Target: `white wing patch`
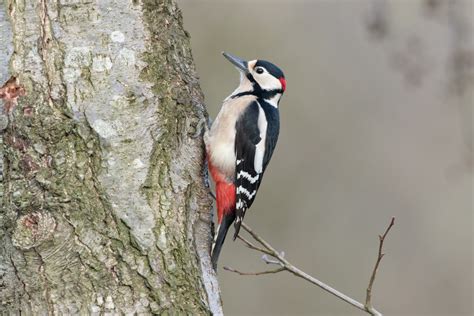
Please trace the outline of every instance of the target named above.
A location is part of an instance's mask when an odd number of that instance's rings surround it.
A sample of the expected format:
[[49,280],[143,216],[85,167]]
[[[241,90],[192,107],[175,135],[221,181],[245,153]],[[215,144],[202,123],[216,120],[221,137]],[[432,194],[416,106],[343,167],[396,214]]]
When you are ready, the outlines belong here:
[[243,200],[239,198],[237,203],[236,204],[236,208],[242,211],[242,212],[241,216],[237,216],[235,221],[237,222],[235,223],[240,223],[242,220],[244,216],[247,209],[247,205],[246,202],[242,201]]
[[241,170],[237,175],[237,179],[243,178],[242,177],[247,179],[250,183],[254,184],[259,179],[260,175],[260,174],[255,175],[257,176],[252,177],[251,174],[243,170]]
[[[241,223],[245,215],[245,213],[252,204],[257,192],[263,173],[263,164],[265,156],[266,138],[268,124],[265,113],[261,105],[256,101],[254,105],[258,106],[258,116],[256,117],[255,108],[253,108],[252,118],[257,120],[252,122],[252,124],[258,123],[256,127],[254,124],[251,128],[253,129],[249,139],[244,139],[245,143],[243,148],[238,147],[235,155],[241,159],[236,161],[236,193],[237,197],[235,227],[234,240],[238,235]],[[249,159],[249,161],[244,161],[244,159]],[[240,137],[246,137],[245,134]],[[240,152],[245,150],[249,152]],[[256,140],[259,142],[255,144]],[[258,128],[258,131],[254,130]]]
[[258,104],[259,109],[258,126],[260,132],[260,136],[261,140],[260,141],[256,146],[256,148],[254,160],[254,165],[255,171],[259,174],[262,172],[263,168],[263,162],[265,150],[265,146],[267,127],[267,123],[268,125],[266,118],[265,113],[262,107]]
[[243,208],[244,204],[242,200],[240,198],[236,204],[236,208],[241,209]]
[[237,194],[243,193],[244,194],[248,197],[249,201],[250,200],[256,195],[257,191],[255,189],[253,192],[249,192],[247,189],[242,186],[239,186],[237,189]]

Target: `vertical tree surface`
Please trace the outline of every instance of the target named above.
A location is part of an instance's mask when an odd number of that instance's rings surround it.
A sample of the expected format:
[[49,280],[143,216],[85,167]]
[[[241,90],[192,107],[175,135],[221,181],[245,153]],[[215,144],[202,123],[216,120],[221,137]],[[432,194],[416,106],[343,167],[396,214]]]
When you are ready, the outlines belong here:
[[183,30],[181,14],[172,0],[155,1],[115,0],[95,1],[69,0],[7,1],[0,3],[0,83],[14,76],[25,93],[10,113],[1,117],[2,142],[0,236],[0,312],[12,314],[158,313],[221,314],[219,291],[209,260],[211,204],[205,182],[202,138],[193,138],[199,120],[206,114],[192,59],[188,34]]

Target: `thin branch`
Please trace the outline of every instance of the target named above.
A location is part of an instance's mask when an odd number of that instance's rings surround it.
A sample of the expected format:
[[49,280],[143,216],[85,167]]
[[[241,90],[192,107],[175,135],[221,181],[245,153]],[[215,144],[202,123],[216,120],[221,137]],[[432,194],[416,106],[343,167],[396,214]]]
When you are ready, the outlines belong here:
[[240,275],[251,276],[256,276],[268,274],[273,274],[281,272],[285,270],[285,268],[283,267],[276,269],[272,270],[268,270],[259,272],[243,272],[227,266],[224,266],[223,269],[228,271],[236,273]]
[[284,263],[288,263],[284,257],[275,249],[267,242],[257,234],[248,226],[247,226],[245,222],[242,222],[241,225],[253,238],[269,251],[271,256],[273,256],[278,259],[282,262]]
[[383,252],[383,247],[384,241],[391,228],[394,226],[395,221],[395,217],[392,217],[392,218],[389,225],[386,229],[383,235],[379,235],[379,246],[377,259],[366,291],[366,299],[365,306],[366,310],[373,310],[372,302],[371,301],[372,293],[372,289],[376,276],[377,271],[380,263],[385,254]]
[[245,243],[245,245],[249,248],[266,254],[271,255],[273,254],[269,251],[260,247],[256,246],[249,241],[243,237],[239,236],[237,236],[238,239]]
[[266,255],[264,255],[263,254],[262,259],[266,264],[273,264],[282,266],[282,263],[280,261],[271,259]]
[[[256,241],[260,244],[263,248],[257,246],[242,237],[238,237],[250,248],[259,251],[265,254],[262,258],[267,264],[277,264],[281,266],[281,268],[265,271],[252,273],[250,272],[244,272],[228,267],[224,267],[225,270],[243,275],[258,275],[278,273],[284,271],[290,272],[296,276],[302,278],[315,285],[355,307],[372,315],[380,316],[383,315],[371,305],[371,300],[372,286],[375,280],[377,269],[384,254],[382,253],[383,243],[389,231],[394,224],[394,218],[392,218],[389,226],[383,235],[379,237],[379,249],[378,258],[367,289],[367,296],[366,303],[363,304],[340,292],[328,285],[299,269],[284,258],[284,253],[279,252],[242,221],[242,226],[252,237]],[[268,255],[276,259],[275,261],[265,256]]]

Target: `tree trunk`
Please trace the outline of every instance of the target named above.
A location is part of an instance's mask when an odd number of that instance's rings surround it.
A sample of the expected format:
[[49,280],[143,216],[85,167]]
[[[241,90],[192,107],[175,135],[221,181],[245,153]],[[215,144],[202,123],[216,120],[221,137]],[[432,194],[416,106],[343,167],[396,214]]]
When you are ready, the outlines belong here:
[[181,15],[174,1],[122,0],[87,1],[79,0],[7,1],[0,4],[0,79],[4,82],[13,75],[25,92],[9,115],[3,115],[0,121],[2,132],[3,175],[1,179],[0,248],[0,313],[17,314],[111,314],[152,313],[221,314],[219,290],[209,259],[211,204],[205,179],[205,169],[202,139],[192,137],[200,120],[206,114],[191,54],[188,34],[183,30]]

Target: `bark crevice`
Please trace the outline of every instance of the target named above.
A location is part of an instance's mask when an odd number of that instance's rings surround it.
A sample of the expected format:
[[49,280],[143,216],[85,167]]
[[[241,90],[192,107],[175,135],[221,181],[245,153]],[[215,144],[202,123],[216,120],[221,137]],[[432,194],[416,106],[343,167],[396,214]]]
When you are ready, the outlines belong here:
[[183,29],[181,14],[173,0],[132,2],[124,0],[76,3],[42,0],[38,3],[6,1],[5,7],[9,10],[15,50],[10,62],[10,74],[17,77],[27,92],[20,100],[2,137],[3,147],[2,209],[0,225],[4,231],[0,236],[0,283],[1,311],[32,314],[45,313],[157,313],[222,314],[217,282],[209,261],[210,225],[199,219],[202,212],[210,217],[211,202],[205,182],[205,170],[202,138],[190,138],[205,110],[192,59],[188,35]]

